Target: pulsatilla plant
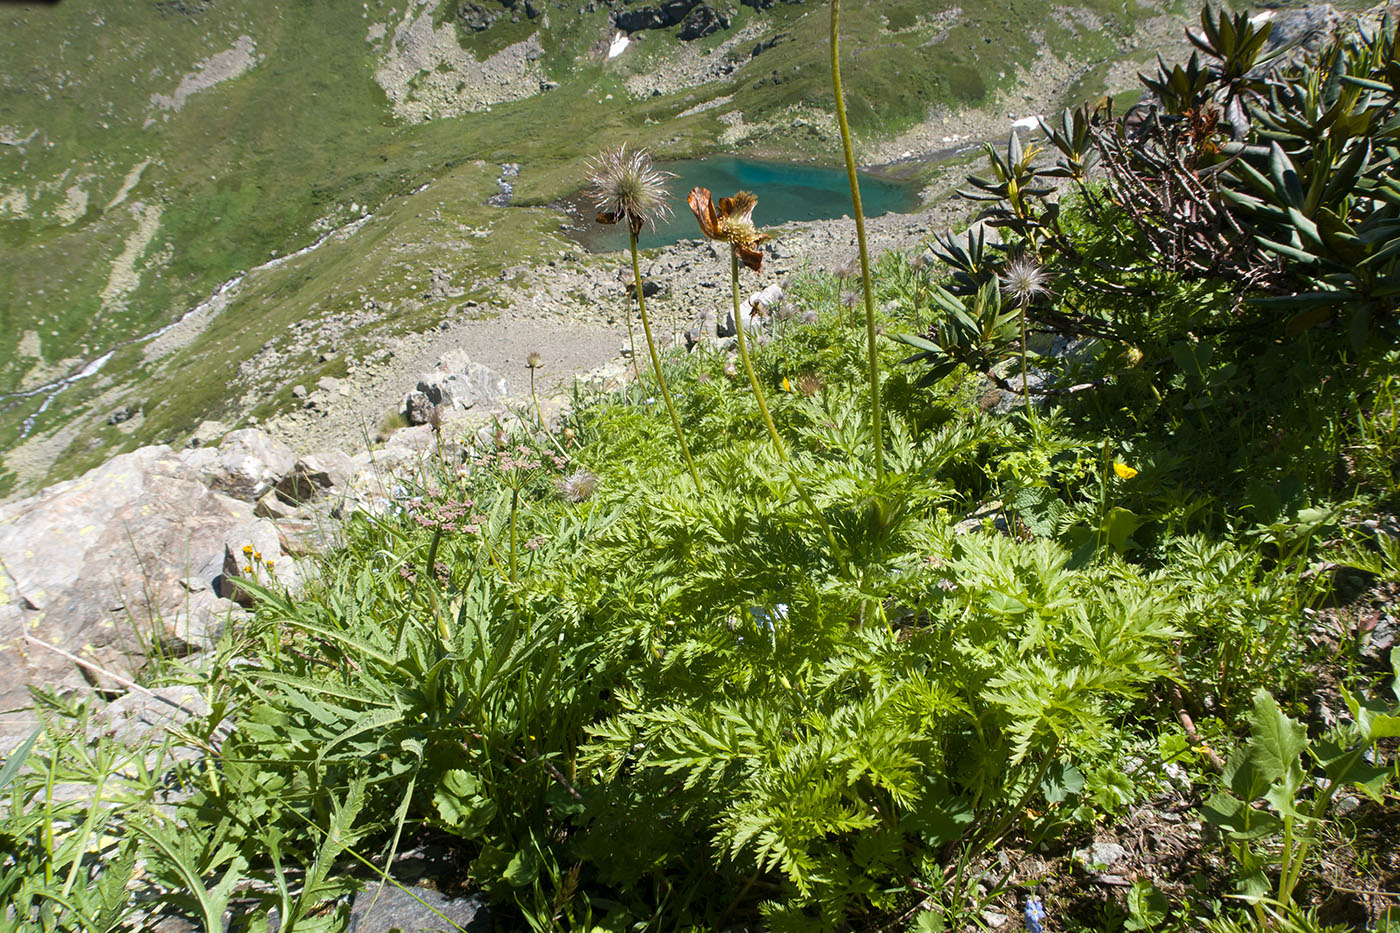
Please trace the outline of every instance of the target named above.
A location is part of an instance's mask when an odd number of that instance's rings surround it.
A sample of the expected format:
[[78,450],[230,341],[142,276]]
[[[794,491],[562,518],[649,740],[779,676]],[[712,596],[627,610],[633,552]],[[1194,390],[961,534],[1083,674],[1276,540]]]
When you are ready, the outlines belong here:
[[720,198],[717,207],[708,188],[696,187],[690,192],[688,200],[702,233],[708,238],[727,243],[731,253],[731,294],[736,335],[741,359],[764,421],[776,450],[785,462],[789,459],[786,445],[777,431],[749,356],[739,297],[739,269],[741,264],[755,272],[761,272],[763,253],[757,248],[769,237],[757,231],[752,219],[753,211],[757,204],[757,195],[743,190],[732,197]]
[[598,210],[597,221],[604,224],[625,223],[628,230],[634,286],[650,355],[654,375],[657,380],[684,458],[697,490],[703,487],[693,460],[660,361],[647,311],[638,255],[638,236],[648,223],[654,228],[658,218],[668,215],[666,180],[672,176],[655,168],[649,154],[644,150],[629,152],[625,145],[613,150],[606,150],[594,161],[590,175],[593,196]]
[[763,254],[758,248],[769,236],[756,230],[752,217],[758,198],[752,192],[740,191],[733,197],[720,198],[717,207],[708,188],[696,187],[689,193],[688,202],[705,237],[727,243],[731,253],[731,294],[736,337],[740,356],[751,388],[773,445],[779,457],[788,467],[794,488],[823,528],[834,553],[838,548],[833,532],[826,520],[794,473],[787,445],[778,431],[751,361],[741,311],[739,293],[739,270],[741,264],[756,272],[761,272]]

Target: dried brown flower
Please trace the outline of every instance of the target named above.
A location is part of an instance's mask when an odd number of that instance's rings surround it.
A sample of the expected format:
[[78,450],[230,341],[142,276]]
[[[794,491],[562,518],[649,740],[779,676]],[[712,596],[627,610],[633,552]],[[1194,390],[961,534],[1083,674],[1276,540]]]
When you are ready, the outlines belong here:
[[690,192],[689,203],[703,234],[708,238],[729,243],[745,266],[756,272],[761,272],[763,253],[757,247],[770,238],[768,234],[758,232],[752,220],[752,214],[757,202],[757,196],[750,192],[741,191],[731,198],[720,198],[717,209],[709,189],[697,187]]

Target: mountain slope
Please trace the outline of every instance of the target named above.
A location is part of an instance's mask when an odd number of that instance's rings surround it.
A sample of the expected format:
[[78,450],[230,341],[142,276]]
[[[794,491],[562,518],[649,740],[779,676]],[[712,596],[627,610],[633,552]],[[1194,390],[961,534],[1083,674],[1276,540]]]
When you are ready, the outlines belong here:
[[[557,215],[488,206],[499,163],[523,163],[515,204],[544,205],[579,187],[581,158],[626,139],[675,157],[722,149],[832,158],[826,5],[813,2],[670,3],[423,0],[404,8],[388,3],[162,0],[99,10],[82,3],[0,7],[0,378],[0,493],[72,474],[117,450],[152,441],[177,442],[203,417],[243,418],[271,392],[318,376],[315,348],[289,347],[282,386],[239,384],[239,366],[295,322],[330,315],[356,319],[339,336],[371,345],[384,331],[427,328],[457,306],[416,302],[434,268],[450,267],[460,287],[510,302],[497,280],[504,268],[558,253]],[[1140,4],[1131,16],[1106,1],[1071,8],[1024,0],[940,8],[918,0],[846,5],[842,27],[849,103],[857,134],[870,143],[916,126],[932,112],[988,103],[1047,55],[1079,72],[1122,54],[1136,21],[1166,12]],[[288,263],[275,263],[338,230],[343,234]],[[141,417],[113,427],[105,419],[119,406]],[[616,57],[618,25],[641,26]],[[434,182],[428,217],[413,193]],[[188,315],[174,335],[150,336]],[[392,319],[373,311],[397,305]],[[370,214],[373,224],[346,229]]]

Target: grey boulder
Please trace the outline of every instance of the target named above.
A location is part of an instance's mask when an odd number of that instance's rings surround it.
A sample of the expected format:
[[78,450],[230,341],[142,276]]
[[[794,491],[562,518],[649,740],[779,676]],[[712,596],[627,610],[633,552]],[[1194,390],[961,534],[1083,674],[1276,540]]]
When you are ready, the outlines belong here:
[[[28,685],[77,690],[104,679],[24,637],[28,634],[126,678],[138,671],[153,648],[177,654],[200,650],[212,643],[237,607],[221,595],[225,561],[230,544],[240,553],[243,542],[263,549],[264,560],[280,557],[275,527],[254,517],[252,506],[207,488],[200,472],[164,445],[123,454],[73,480],[59,483],[34,496],[0,506],[0,711],[28,707]],[[0,735],[32,725],[32,714],[0,714]],[[291,580],[296,575],[290,561],[277,570]]]
[[200,471],[205,483],[210,489],[247,502],[255,502],[291,473],[296,463],[295,455],[287,445],[259,430],[250,428],[232,432],[223,439],[215,454],[206,447],[188,452],[184,459]]
[[[448,410],[468,410],[478,406],[487,406],[499,401],[509,393],[506,379],[484,365],[473,361],[461,350],[452,350],[442,356],[434,369],[422,375],[415,389],[429,405]],[[406,415],[409,401],[415,401],[413,391],[405,400]]]

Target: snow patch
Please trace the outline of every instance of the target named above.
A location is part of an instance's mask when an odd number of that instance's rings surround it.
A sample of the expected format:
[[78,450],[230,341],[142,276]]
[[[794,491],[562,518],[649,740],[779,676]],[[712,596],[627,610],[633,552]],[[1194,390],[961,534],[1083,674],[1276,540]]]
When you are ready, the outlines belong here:
[[613,38],[610,44],[607,56],[608,60],[618,57],[630,44],[630,40],[625,32],[618,31]]

